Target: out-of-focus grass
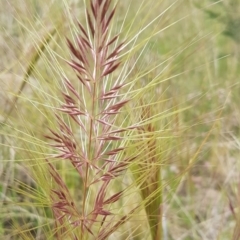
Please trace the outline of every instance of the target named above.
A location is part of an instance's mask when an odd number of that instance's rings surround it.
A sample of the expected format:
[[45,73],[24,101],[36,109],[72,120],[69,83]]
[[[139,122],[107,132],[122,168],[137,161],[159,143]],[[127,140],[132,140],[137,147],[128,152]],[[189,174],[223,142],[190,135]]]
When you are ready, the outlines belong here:
[[[239,155],[240,116],[239,105],[240,98],[239,79],[239,40],[237,36],[239,8],[231,6],[232,0],[218,1],[195,1],[183,0],[175,2],[166,0],[158,1],[142,1],[132,0],[129,10],[128,4],[123,1],[119,2],[119,11],[115,26],[120,27],[128,8],[123,32],[129,37],[135,36],[143,26],[161,12],[167,11],[138,38],[145,39],[159,29],[165,29],[150,39],[136,66],[129,77],[139,75],[158,62],[166,62],[154,71],[142,77],[135,86],[145,86],[159,71],[164,70],[161,84],[156,86],[156,95],[164,96],[165,101],[159,111],[172,109],[177,113],[161,122],[165,128],[171,127],[171,134],[176,137],[161,144],[171,146],[165,157],[166,161],[163,168],[164,196],[164,216],[163,221],[164,239],[231,239],[236,223],[233,214],[233,208],[238,215]],[[1,65],[0,70],[1,97],[0,108],[0,120],[4,122],[14,98],[24,82],[24,87],[6,125],[1,125],[0,168],[0,209],[4,210],[0,219],[0,236],[9,236],[14,235],[14,239],[22,239],[17,230],[23,225],[31,224],[33,236],[39,239],[51,229],[51,212],[44,209],[48,201],[41,192],[35,179],[44,179],[44,166],[37,164],[43,157],[42,152],[51,150],[44,143],[43,137],[49,124],[53,126],[51,109],[58,105],[57,95],[61,86],[61,74],[72,74],[64,62],[69,56],[64,37],[74,35],[76,29],[73,24],[75,20],[72,15],[81,21],[83,11],[82,4],[75,1],[62,1],[56,0],[51,2],[31,0],[11,1],[1,1],[0,14],[0,25],[1,29],[0,42]],[[51,39],[33,66],[33,71],[29,77],[24,78],[33,54],[38,51],[46,34],[51,34],[51,29],[55,29],[56,33]],[[58,163],[69,184],[71,192],[80,195],[75,190],[74,173],[68,170],[69,166],[65,163]],[[214,124],[214,128],[193,165],[186,174],[182,173]],[[28,160],[43,172],[38,176],[32,176],[27,164]],[[145,45],[139,45],[131,61],[137,58]],[[16,208],[10,204],[4,209],[5,203],[20,202],[20,207]],[[25,195],[30,185],[34,194]],[[37,196],[37,201],[32,206],[28,203],[36,200],[31,196]],[[143,95],[151,98],[146,89]],[[23,195],[20,189],[27,190]],[[220,14],[217,18],[212,12]],[[36,156],[33,162],[32,153]],[[178,111],[186,107],[186,111]],[[179,179],[174,180],[179,173]],[[232,208],[229,207],[230,200]],[[142,2],[145,7],[141,7]]]

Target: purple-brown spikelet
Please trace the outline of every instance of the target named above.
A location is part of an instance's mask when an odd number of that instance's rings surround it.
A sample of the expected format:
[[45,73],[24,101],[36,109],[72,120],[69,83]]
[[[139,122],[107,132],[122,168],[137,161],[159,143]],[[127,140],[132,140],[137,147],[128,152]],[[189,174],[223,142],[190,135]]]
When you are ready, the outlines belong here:
[[[84,92],[79,92],[75,86],[74,82],[69,79],[65,78],[64,81],[67,92],[61,92],[65,103],[58,108],[59,113],[55,114],[58,125],[58,130],[50,129],[51,135],[46,137],[56,143],[50,145],[60,152],[53,158],[68,160],[78,172],[79,176],[83,183],[83,188],[75,191],[82,191],[82,208],[78,209],[72,198],[67,186],[54,166],[49,162],[49,171],[55,184],[51,194],[52,204],[52,208],[56,223],[56,235],[60,240],[63,235],[66,235],[72,239],[85,239],[88,234],[92,235],[98,239],[104,239],[125,222],[128,217],[124,216],[113,225],[105,224],[107,217],[114,218],[113,214],[108,208],[109,205],[119,200],[123,194],[122,190],[109,197],[107,193],[110,182],[122,174],[129,164],[134,158],[127,158],[119,160],[119,155],[125,148],[122,144],[122,138],[121,133],[133,127],[126,128],[116,127],[116,118],[120,111],[127,103],[129,99],[119,99],[118,92],[124,87],[124,83],[120,82],[109,81],[109,75],[116,71],[120,64],[118,59],[119,53],[123,50],[125,46],[123,42],[117,44],[119,36],[117,35],[110,37],[109,32],[110,25],[114,15],[116,7],[111,7],[113,4],[111,0],[92,0],[87,11],[87,24],[88,28],[84,28],[83,24],[78,23],[80,33],[75,40],[76,46],[67,38],[68,46],[73,56],[72,60],[67,62],[75,72]],[[91,206],[87,206],[87,197],[89,189],[95,185],[93,184],[98,184],[98,191],[95,195],[95,202]],[[73,124],[77,125],[85,139],[84,144],[81,144],[82,139],[77,138],[72,129]],[[60,112],[67,115],[72,121],[66,123]],[[94,232],[94,224],[98,224],[98,233]],[[74,232],[70,233],[66,226],[71,226]],[[108,231],[105,230],[107,225]]]

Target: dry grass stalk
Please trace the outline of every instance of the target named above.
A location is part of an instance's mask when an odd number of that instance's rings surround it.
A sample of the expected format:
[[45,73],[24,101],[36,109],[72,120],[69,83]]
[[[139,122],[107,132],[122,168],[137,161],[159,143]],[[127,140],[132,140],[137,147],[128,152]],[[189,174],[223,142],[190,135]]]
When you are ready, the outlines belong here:
[[[235,220],[235,226],[233,232],[233,234],[231,239],[234,240],[239,240],[240,238],[240,215],[239,208],[238,211],[236,212],[232,202],[230,198],[229,199],[229,206],[233,216]],[[239,184],[237,191],[236,202],[237,202],[238,209],[239,207],[240,205],[240,186]]]
[[[143,138],[143,139],[140,145],[139,151],[144,150],[144,160],[138,163],[138,170],[140,173],[144,173],[144,178],[140,177],[140,181],[138,181],[140,186],[143,200],[145,200],[145,209],[148,219],[149,225],[151,229],[152,239],[162,239],[162,194],[161,171],[161,166],[160,157],[157,151],[159,147],[155,136],[154,135],[155,129],[152,123],[147,123],[144,127],[139,128],[139,132]],[[142,101],[141,102],[142,108],[141,121],[145,122],[151,118],[152,114],[151,107],[144,105]],[[145,138],[149,139],[146,142]]]

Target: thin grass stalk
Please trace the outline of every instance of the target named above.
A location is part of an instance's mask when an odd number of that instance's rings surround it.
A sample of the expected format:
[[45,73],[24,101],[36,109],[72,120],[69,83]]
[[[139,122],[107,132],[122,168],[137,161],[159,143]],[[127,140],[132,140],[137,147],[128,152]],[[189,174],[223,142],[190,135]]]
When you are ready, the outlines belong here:
[[28,80],[32,74],[35,66],[41,57],[42,53],[44,52],[46,48],[50,43],[53,38],[57,32],[57,30],[58,29],[54,28],[46,34],[42,39],[38,46],[36,51],[31,58],[30,62],[27,67],[21,84],[18,90],[16,95],[12,101],[12,103],[10,108],[8,111],[3,123],[6,124],[7,121],[15,107],[18,101],[19,97],[27,84]]

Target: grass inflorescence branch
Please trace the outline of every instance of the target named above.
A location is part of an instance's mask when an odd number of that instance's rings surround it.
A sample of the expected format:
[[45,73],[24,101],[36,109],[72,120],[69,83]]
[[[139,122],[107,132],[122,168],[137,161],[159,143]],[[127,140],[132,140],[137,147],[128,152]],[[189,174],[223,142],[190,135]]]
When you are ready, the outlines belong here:
[[[64,84],[67,90],[62,92],[64,104],[57,108],[58,112],[55,114],[58,125],[57,130],[50,129],[51,135],[46,137],[54,142],[56,142],[50,145],[58,150],[59,154],[54,156],[54,158],[68,160],[76,170],[82,182],[82,208],[78,210],[69,192],[66,184],[58,173],[56,168],[48,161],[50,169],[50,174],[55,182],[55,188],[51,191],[52,199],[52,207],[55,218],[56,226],[56,236],[68,235],[74,239],[85,239],[88,234],[100,239],[104,236],[107,237],[105,225],[108,216],[113,216],[112,221],[114,218],[113,213],[108,209],[110,205],[119,200],[123,194],[122,190],[109,197],[107,193],[110,183],[119,176],[126,170],[128,165],[133,159],[123,157],[120,161],[118,155],[126,148],[123,146],[121,133],[127,130],[127,128],[116,127],[115,123],[117,116],[122,108],[128,103],[129,99],[119,98],[117,94],[124,86],[124,84],[115,84],[114,81],[109,81],[110,75],[120,67],[119,55],[125,47],[123,42],[117,43],[119,38],[119,34],[111,37],[110,32],[111,23],[116,9],[111,0],[92,0],[88,8],[86,15],[87,23],[85,28],[83,24],[79,22],[79,33],[75,40],[76,44],[67,39],[69,49],[73,56],[72,60],[67,62],[75,72],[78,80],[78,84],[82,85],[81,92],[76,87],[76,83],[64,77]],[[95,201],[90,207],[87,201],[90,189],[97,184],[98,191],[95,194]],[[70,124],[76,124],[80,129],[82,138],[86,139],[85,144],[81,144],[82,139],[78,139],[73,131],[74,127]],[[119,224],[115,223],[112,227],[121,226],[125,217],[119,219]],[[67,123],[61,113],[65,114],[72,120]],[[70,233],[66,225],[70,225],[74,231]],[[108,232],[111,233],[111,226],[108,222]],[[97,234],[93,232],[97,225],[98,230]]]

